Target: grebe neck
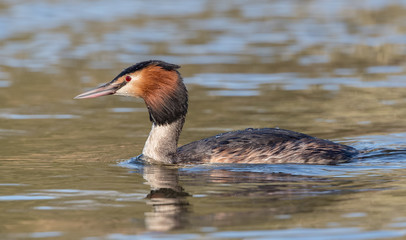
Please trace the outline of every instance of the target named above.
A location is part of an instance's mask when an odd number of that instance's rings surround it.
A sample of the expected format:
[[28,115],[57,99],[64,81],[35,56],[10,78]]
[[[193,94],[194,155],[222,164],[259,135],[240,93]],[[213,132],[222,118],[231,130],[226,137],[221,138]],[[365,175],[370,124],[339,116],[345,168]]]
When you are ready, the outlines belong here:
[[164,164],[171,164],[175,163],[176,157],[177,146],[180,134],[185,121],[185,116],[183,116],[178,119],[170,123],[160,124],[153,122],[152,127],[143,149],[143,155],[147,161]]
[[159,68],[154,68],[147,71],[146,76],[148,76],[149,81],[145,83],[142,97],[146,104],[152,124],[152,128],[144,147],[143,151],[143,155],[146,160],[156,163],[167,164],[171,164],[176,163],[176,155],[178,139],[185,121],[185,117],[187,113],[188,105],[188,99],[187,90],[180,75],[176,70],[171,71]]

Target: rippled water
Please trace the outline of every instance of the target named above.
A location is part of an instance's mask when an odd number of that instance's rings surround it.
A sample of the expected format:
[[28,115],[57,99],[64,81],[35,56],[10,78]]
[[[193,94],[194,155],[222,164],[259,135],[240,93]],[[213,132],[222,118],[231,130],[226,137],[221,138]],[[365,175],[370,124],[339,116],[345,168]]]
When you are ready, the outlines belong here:
[[[6,0],[0,3],[0,238],[5,239],[349,239],[404,239],[406,235],[406,62],[406,1],[385,0],[341,1],[315,0],[311,1],[207,0],[165,2],[159,1],[46,1]],[[141,100],[118,97],[108,97],[78,101],[71,98],[87,89],[109,81],[127,66],[147,59],[159,59],[182,65],[181,71],[190,93],[190,111],[180,140],[182,144],[225,131],[250,127],[281,127],[348,144],[363,152],[354,162],[335,166],[281,165],[207,165],[176,167],[163,167],[140,164],[130,160],[140,153],[150,128],[147,112]]]

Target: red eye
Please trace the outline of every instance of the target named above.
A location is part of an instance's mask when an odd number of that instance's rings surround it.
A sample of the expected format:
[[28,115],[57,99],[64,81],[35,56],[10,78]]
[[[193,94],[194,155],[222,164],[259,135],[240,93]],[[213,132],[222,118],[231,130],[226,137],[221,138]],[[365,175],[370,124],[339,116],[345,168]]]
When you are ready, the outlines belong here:
[[132,77],[131,79],[131,76],[126,76],[125,80],[128,82],[131,81]]

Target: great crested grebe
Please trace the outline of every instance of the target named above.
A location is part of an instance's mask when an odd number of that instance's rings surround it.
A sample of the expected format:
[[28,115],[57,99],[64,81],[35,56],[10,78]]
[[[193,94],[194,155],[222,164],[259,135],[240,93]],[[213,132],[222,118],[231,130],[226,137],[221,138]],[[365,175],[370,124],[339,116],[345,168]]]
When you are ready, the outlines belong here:
[[178,140],[186,117],[188,106],[188,94],[180,74],[177,70],[180,66],[157,60],[151,60],[138,63],[125,69],[110,82],[99,87],[76,96],[75,99],[92,98],[108,95],[118,95],[144,98],[147,107],[152,127],[142,152],[141,159],[154,163],[166,164],[215,163],[264,163],[268,164],[287,163],[310,164],[335,164],[349,161],[359,152],[352,147],[317,138],[301,133],[276,128],[248,129],[228,132],[190,143],[177,148]]

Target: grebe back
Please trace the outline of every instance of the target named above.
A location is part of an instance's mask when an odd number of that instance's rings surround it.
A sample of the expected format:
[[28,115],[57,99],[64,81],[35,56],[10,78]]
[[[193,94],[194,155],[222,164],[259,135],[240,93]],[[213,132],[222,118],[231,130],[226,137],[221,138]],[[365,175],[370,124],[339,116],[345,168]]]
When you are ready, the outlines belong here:
[[152,128],[144,146],[141,157],[147,161],[154,163],[166,164],[199,163],[267,163],[271,164],[280,163],[319,164],[335,164],[349,161],[359,152],[352,147],[317,138],[301,133],[276,128],[248,129],[228,132],[187,144],[178,148],[177,145],[187,112],[188,106],[188,94],[180,74],[177,70],[180,66],[157,60],[151,60],[138,63],[125,69],[110,82],[99,87],[76,96],[75,99],[90,98],[108,95],[118,95],[144,98],[152,124]]

